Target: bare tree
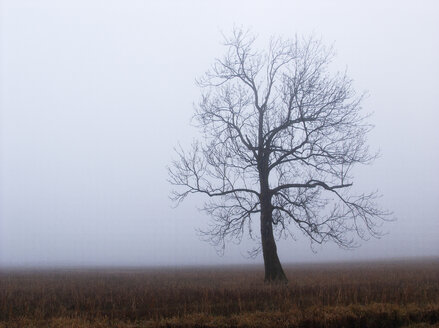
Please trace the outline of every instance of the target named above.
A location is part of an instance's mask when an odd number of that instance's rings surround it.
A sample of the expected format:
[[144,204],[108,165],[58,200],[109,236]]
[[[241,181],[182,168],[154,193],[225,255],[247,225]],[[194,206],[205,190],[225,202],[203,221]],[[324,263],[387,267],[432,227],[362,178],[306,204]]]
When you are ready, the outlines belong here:
[[351,169],[357,163],[368,164],[376,157],[368,151],[365,136],[371,127],[365,123],[360,104],[363,96],[355,93],[350,79],[344,74],[331,74],[327,68],[334,54],[315,39],[296,39],[292,40],[271,39],[267,51],[258,51],[255,46],[256,37],[242,30],[235,30],[230,38],[226,38],[227,51],[198,82],[202,90],[201,100],[196,109],[195,118],[205,138],[200,142],[195,142],[189,152],[177,149],[178,158],[169,169],[170,182],[174,185],[173,199],[180,203],[188,194],[201,193],[210,196],[203,209],[213,218],[210,230],[205,232],[213,243],[223,247],[228,238],[241,238],[246,231],[253,237],[252,222],[256,216],[260,221],[260,241],[265,267],[265,281],[287,281],[278,257],[275,237],[292,235],[292,226],[301,231],[314,242],[319,244],[331,240],[343,247],[353,247],[355,234],[362,238],[378,235],[377,225],[388,214],[375,205],[376,193],[353,195]]

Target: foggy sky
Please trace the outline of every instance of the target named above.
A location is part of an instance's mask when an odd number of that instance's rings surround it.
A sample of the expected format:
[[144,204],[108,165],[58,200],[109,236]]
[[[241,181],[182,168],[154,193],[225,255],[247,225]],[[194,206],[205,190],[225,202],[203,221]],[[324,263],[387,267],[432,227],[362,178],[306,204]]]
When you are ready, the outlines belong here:
[[279,255],[282,262],[349,260],[411,256],[439,255],[439,131],[438,127],[439,47],[439,6],[436,1],[201,1],[36,1],[10,0],[1,2],[0,37],[0,265],[164,265],[240,263],[259,263],[263,259],[248,260],[245,252],[255,244],[246,240],[240,245],[229,244],[223,257],[217,255],[214,248],[199,239],[195,229],[206,227],[209,218],[197,210],[204,198],[195,196],[174,209],[168,197],[171,187],[167,181],[167,168],[173,156],[173,147],[179,144],[188,145],[198,132],[189,122],[200,93],[194,82],[223,52],[221,32],[228,33],[235,25],[249,27],[263,39],[272,36],[316,35],[336,49],[335,69],[347,70],[356,90],[369,92],[363,104],[365,112],[374,112],[369,121],[376,126],[369,136],[371,151],[379,150],[382,156],[371,166],[358,168],[354,184],[359,190],[370,191],[378,189],[383,195],[381,205],[394,212],[397,221],[384,224],[381,230],[389,234],[363,243],[361,248],[345,252],[330,244],[311,250],[307,239],[297,232],[297,240],[279,241]]

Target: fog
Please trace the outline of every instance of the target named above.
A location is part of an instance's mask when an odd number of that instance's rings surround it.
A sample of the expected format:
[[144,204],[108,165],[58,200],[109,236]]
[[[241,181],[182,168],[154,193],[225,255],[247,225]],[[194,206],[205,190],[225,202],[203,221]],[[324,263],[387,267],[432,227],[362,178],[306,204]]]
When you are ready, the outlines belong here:
[[208,226],[209,218],[197,209],[203,203],[204,197],[192,197],[175,209],[169,198],[171,187],[167,181],[167,167],[174,156],[173,149],[177,144],[188,145],[198,132],[190,121],[201,92],[194,83],[224,51],[221,33],[229,33],[234,25],[249,27],[263,39],[272,36],[315,35],[336,49],[335,69],[347,69],[357,91],[367,91],[369,95],[363,104],[365,112],[374,112],[369,121],[376,126],[369,136],[370,148],[382,154],[374,164],[356,169],[355,187],[365,191],[379,190],[383,195],[380,205],[392,211],[396,221],[382,225],[383,237],[363,242],[361,247],[347,252],[329,243],[311,250],[309,240],[297,233],[297,240],[281,240],[278,245],[281,262],[347,261],[380,258],[435,256],[439,255],[439,131],[438,127],[439,47],[439,4],[434,1],[366,1],[215,1],[32,1],[10,0],[1,2],[0,93],[0,266],[65,265],[161,265],[262,263],[262,256],[250,260],[245,252],[256,244],[250,240],[228,245],[223,256],[218,255],[213,247],[199,238],[195,229]]

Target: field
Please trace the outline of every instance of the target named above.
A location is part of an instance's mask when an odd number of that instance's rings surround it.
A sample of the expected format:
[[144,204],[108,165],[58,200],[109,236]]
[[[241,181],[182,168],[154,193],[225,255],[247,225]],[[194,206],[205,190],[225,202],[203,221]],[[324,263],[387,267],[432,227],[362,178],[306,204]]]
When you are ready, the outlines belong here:
[[0,328],[27,327],[205,327],[439,327],[439,259],[339,264],[292,265],[284,267],[290,282],[287,286],[264,285],[262,268],[258,266],[234,267],[164,268],[148,269],[134,268],[27,270],[4,269],[0,271]]

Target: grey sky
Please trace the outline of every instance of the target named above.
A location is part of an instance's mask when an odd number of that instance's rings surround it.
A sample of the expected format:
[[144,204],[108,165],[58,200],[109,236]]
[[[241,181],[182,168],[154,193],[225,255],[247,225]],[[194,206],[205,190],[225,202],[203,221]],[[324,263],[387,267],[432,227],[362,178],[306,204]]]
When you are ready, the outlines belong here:
[[195,228],[206,226],[209,219],[195,209],[203,199],[196,196],[175,209],[171,208],[166,168],[173,155],[173,148],[177,143],[188,144],[197,133],[190,121],[199,92],[194,82],[224,50],[221,45],[221,31],[229,32],[235,24],[251,28],[263,38],[271,36],[318,35],[327,44],[334,44],[337,54],[334,67],[343,70],[347,67],[358,91],[368,90],[370,96],[364,102],[365,111],[374,113],[370,120],[376,126],[369,138],[371,149],[380,151],[382,156],[371,166],[357,169],[356,187],[366,191],[378,189],[383,194],[382,205],[395,213],[398,221],[385,224],[382,230],[390,233],[379,240],[371,240],[355,251],[343,251],[329,244],[312,252],[306,239],[281,241],[279,255],[282,262],[362,259],[378,257],[424,256],[439,255],[439,131],[437,127],[439,103],[437,95],[439,84],[439,4],[435,1],[161,1],[34,1],[10,0],[1,2],[0,31],[0,265],[113,264],[140,264],[253,263],[244,256],[253,243],[245,242],[238,246],[230,244],[224,257],[218,257],[212,247],[197,237]]

